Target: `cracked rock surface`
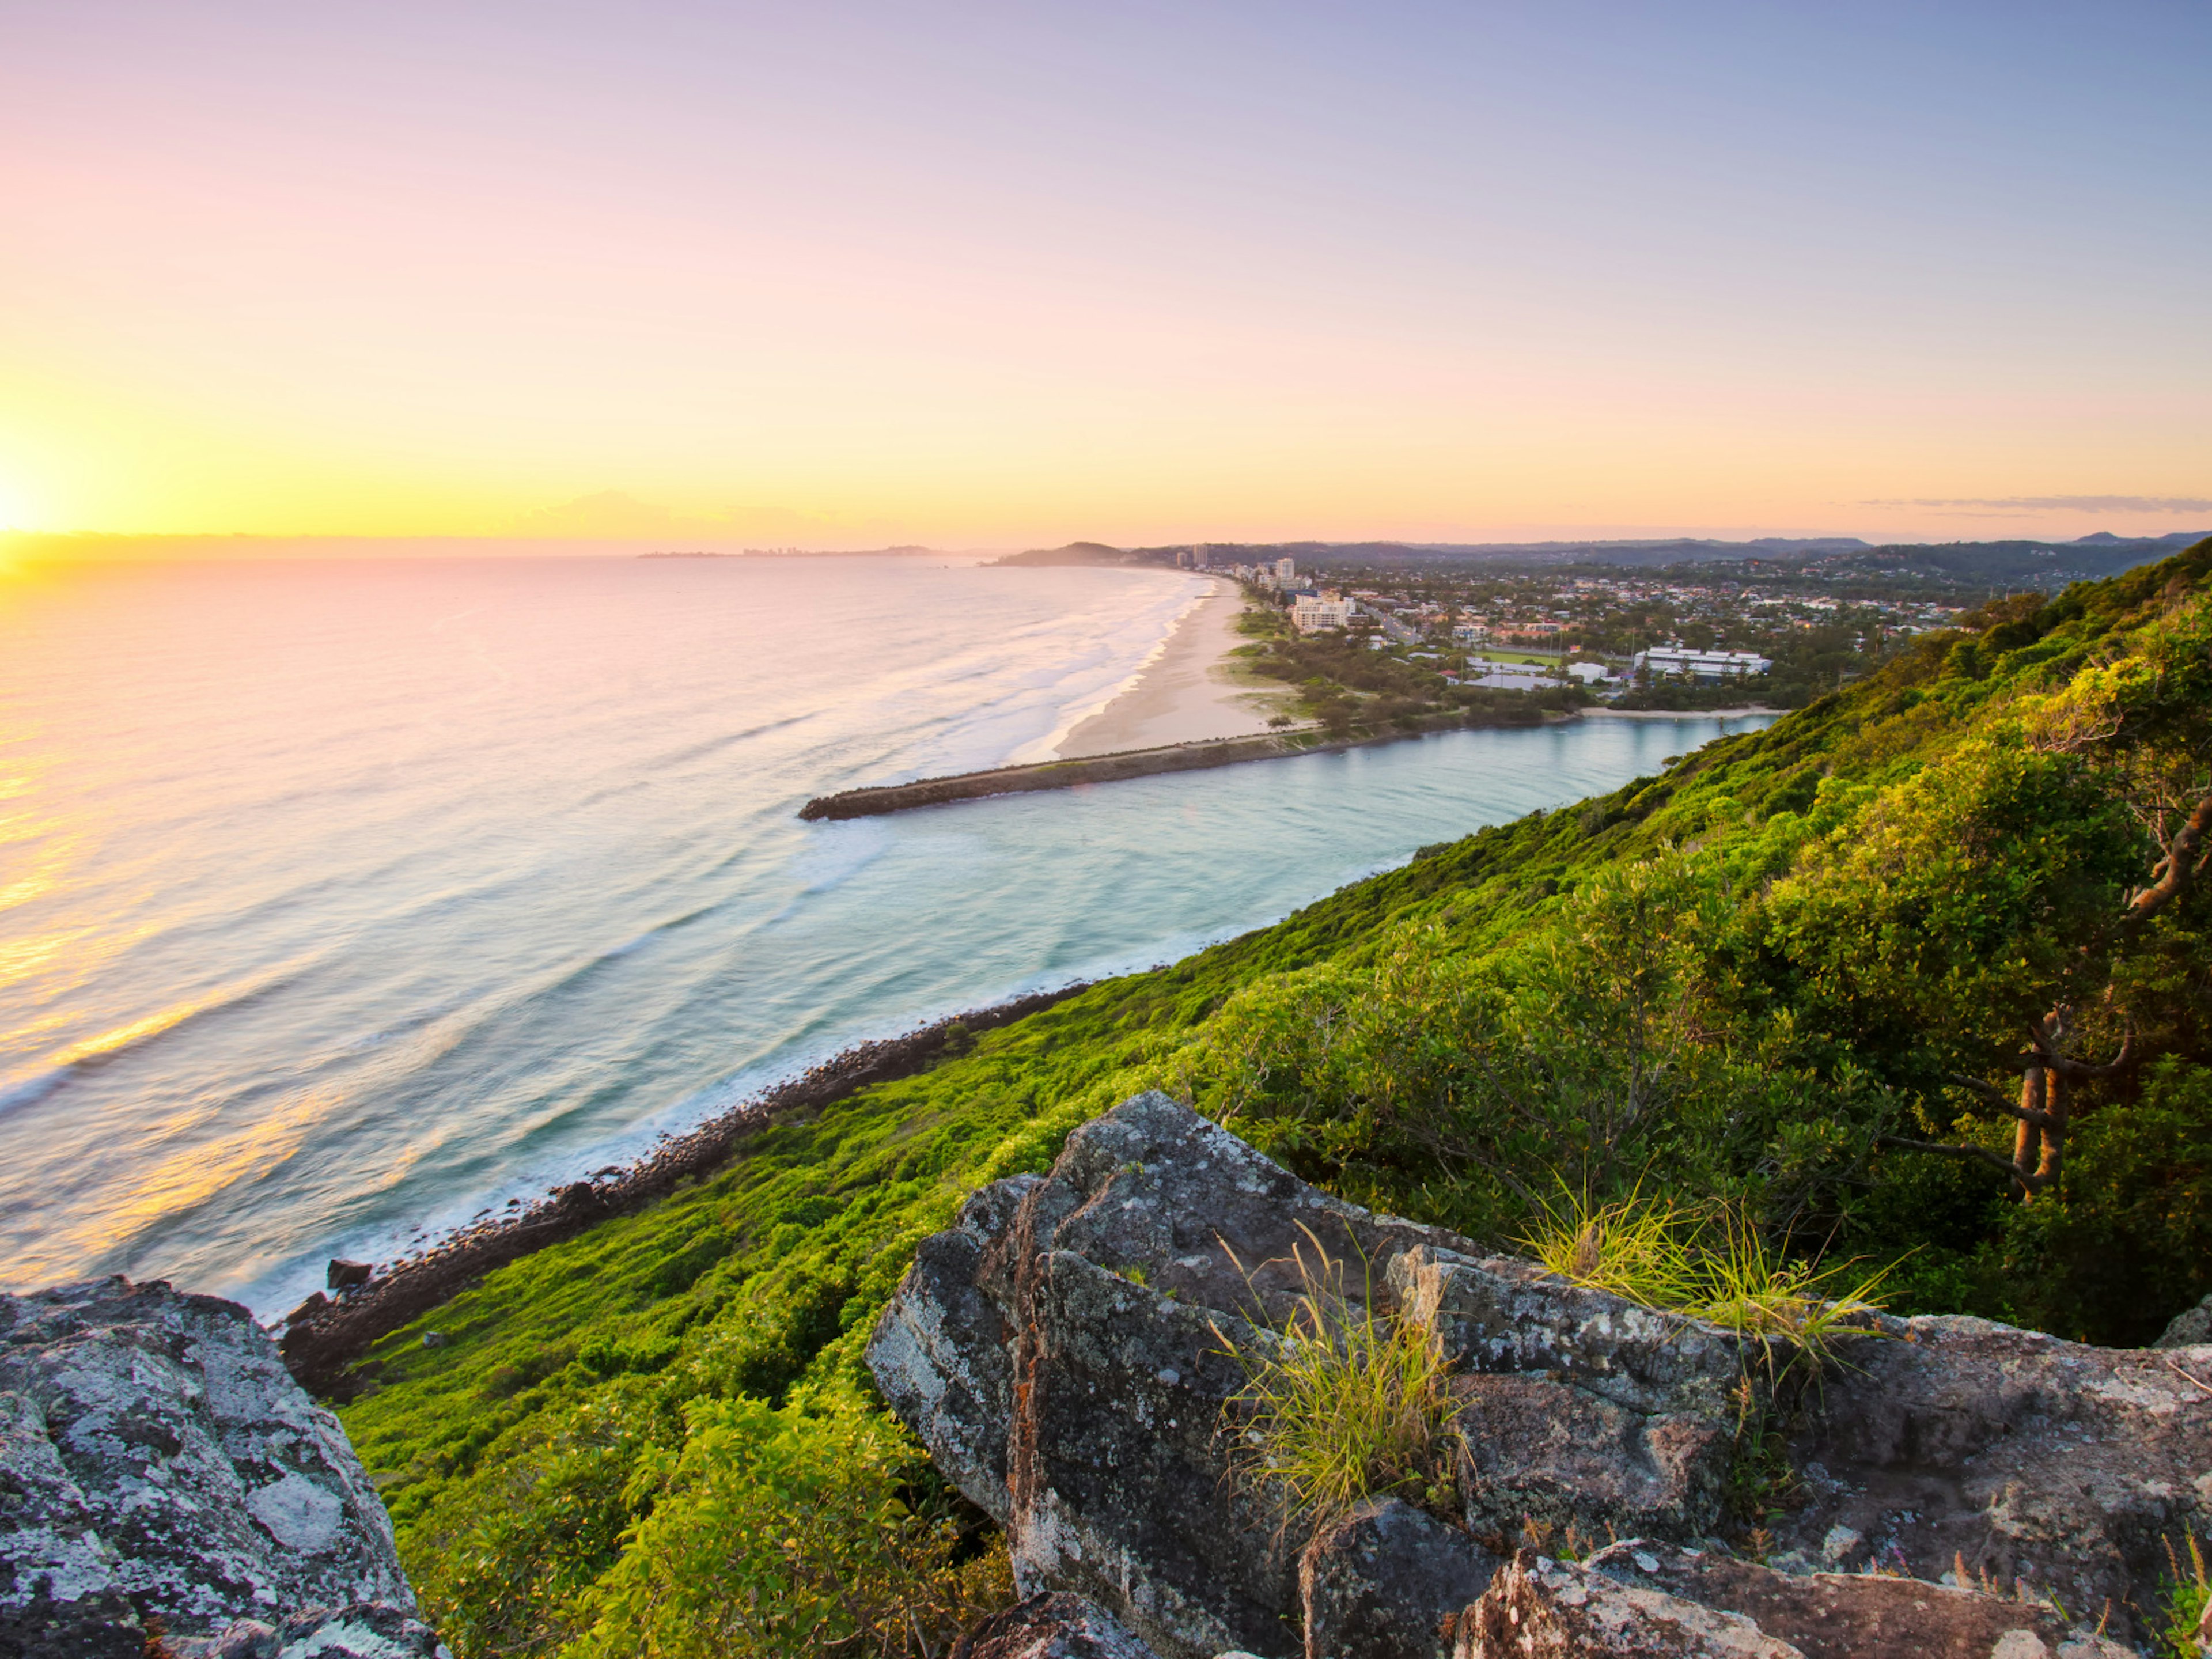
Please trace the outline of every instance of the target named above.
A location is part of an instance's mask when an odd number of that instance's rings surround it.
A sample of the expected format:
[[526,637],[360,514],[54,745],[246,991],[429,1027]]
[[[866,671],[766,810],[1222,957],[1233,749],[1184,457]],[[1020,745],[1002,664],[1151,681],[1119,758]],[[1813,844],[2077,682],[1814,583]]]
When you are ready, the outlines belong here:
[[288,1373],[270,1340],[238,1304],[116,1277],[0,1300],[0,1656],[37,1655],[42,1659],[138,1659],[156,1628],[183,1654],[193,1642],[230,1641],[222,1654],[407,1659],[436,1651],[400,1568],[387,1515],[335,1419],[313,1403]]
[[[2137,1611],[2160,1606],[2166,1543],[2212,1528],[2212,1347],[2104,1351],[1968,1318],[1869,1319],[1790,1428],[1791,1480],[1766,1520],[1769,1571],[1718,1547],[1743,1406],[1767,1358],[1735,1333],[1580,1286],[1442,1231],[1370,1212],[1312,1188],[1183,1105],[1147,1093],[1078,1129],[1048,1177],[1021,1176],[977,1193],[952,1229],[928,1241],[872,1335],[867,1358],[884,1395],[962,1492],[1005,1524],[1022,1591],[1083,1595],[1166,1659],[1431,1659],[1455,1651],[1838,1653],[1817,1610],[1885,1632],[1925,1603],[1968,1654],[1986,1632],[2019,1654],[2117,1652],[2059,1623],[2055,1605],[2125,1643],[2147,1639]],[[1319,1253],[1335,1264],[1345,1297],[1426,1326],[1449,1359],[1464,1449],[1451,1522],[1401,1504],[1325,1526],[1273,1509],[1232,1472],[1240,1370],[1223,1350],[1281,1319]],[[1529,1534],[1569,1540],[1632,1537],[1674,1577],[1646,1580],[1528,1558],[1510,1570],[1498,1565]],[[1567,1631],[1559,1647],[1473,1648],[1481,1606]]]

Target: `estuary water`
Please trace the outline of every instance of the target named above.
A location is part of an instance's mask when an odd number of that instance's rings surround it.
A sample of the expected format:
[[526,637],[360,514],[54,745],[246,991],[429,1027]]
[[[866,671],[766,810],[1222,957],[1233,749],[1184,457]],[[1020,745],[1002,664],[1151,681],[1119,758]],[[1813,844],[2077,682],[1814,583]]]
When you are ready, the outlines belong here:
[[987,766],[1039,747],[1124,684],[1206,583],[1185,574],[881,559],[498,559],[120,565],[0,577],[0,1282],[15,1289],[116,1270],[241,1298],[267,1317],[317,1286],[331,1254],[388,1260],[409,1241],[612,1163],[852,1042],[1024,992],[1165,960],[1261,924],[1431,842],[1609,788],[1719,734],[1718,721],[1592,720],[1538,731],[1462,732],[1382,747],[822,825],[796,820],[805,798],[841,788]]

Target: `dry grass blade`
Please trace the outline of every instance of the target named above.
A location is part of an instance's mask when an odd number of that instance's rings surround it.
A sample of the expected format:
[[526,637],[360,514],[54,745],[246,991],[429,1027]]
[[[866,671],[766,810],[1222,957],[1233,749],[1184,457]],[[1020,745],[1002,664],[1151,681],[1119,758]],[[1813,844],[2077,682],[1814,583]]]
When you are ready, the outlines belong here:
[[1313,1241],[1311,1260],[1303,1246],[1295,1254],[1302,1286],[1286,1318],[1267,1327],[1257,1342],[1241,1343],[1215,1326],[1224,1352],[1239,1363],[1247,1381],[1232,1402],[1239,1409],[1237,1472],[1292,1512],[1308,1512],[1322,1524],[1370,1496],[1395,1495],[1431,1504],[1443,1501],[1449,1485],[1452,1406],[1440,1346],[1427,1328],[1375,1306],[1371,1294],[1355,1303],[1343,1293],[1342,1269]]
[[1846,1282],[1852,1262],[1823,1269],[1788,1260],[1774,1249],[1741,1205],[1718,1204],[1696,1208],[1643,1198],[1640,1188],[1626,1198],[1600,1206],[1563,1188],[1561,1200],[1521,1242],[1548,1270],[1654,1310],[1687,1315],[1769,1344],[1784,1344],[1814,1370],[1829,1362],[1839,1337],[1859,1330],[1867,1315],[1881,1310],[1876,1294],[1892,1268],[1885,1267]]
[[1530,1234],[1517,1241],[1548,1269],[1578,1284],[1605,1291],[1648,1308],[1678,1310],[1698,1297],[1698,1265],[1687,1244],[1694,1218],[1672,1202],[1644,1201],[1640,1188],[1625,1199],[1601,1205],[1561,1185],[1559,1201],[1547,1208]]

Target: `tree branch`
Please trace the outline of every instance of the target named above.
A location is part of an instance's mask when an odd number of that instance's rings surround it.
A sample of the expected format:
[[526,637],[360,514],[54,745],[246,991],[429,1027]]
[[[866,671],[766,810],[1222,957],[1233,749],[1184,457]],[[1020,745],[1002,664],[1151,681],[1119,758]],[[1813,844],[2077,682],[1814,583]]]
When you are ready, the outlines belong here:
[[2013,1159],[1983,1147],[1918,1140],[1885,1133],[1876,1138],[1879,1145],[1951,1157],[1984,1164],[2001,1171],[2028,1190],[2037,1190],[2049,1184],[2049,1180],[2033,1171],[2023,1171]]
[[2182,826],[2165,845],[2165,856],[2154,871],[2154,881],[2132,896],[2122,917],[2123,927],[2141,927],[2173,899],[2185,893],[2205,863],[2207,837],[2212,837],[2212,793],[2208,793],[2199,802]]
[[1960,1074],[1947,1074],[1946,1081],[1969,1091],[1990,1107],[2008,1116],[2040,1128],[2047,1126],[2052,1121],[2048,1113],[2022,1108],[2001,1091],[1984,1081]]

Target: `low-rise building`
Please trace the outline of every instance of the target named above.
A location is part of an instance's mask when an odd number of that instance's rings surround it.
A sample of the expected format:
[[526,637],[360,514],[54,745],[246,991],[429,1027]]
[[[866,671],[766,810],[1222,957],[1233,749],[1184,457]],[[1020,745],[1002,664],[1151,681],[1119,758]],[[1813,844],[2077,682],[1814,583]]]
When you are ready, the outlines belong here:
[[1632,661],[1632,670],[1657,677],[1684,675],[1706,682],[1764,674],[1772,667],[1771,659],[1751,652],[1696,651],[1676,643],[1637,653]]

